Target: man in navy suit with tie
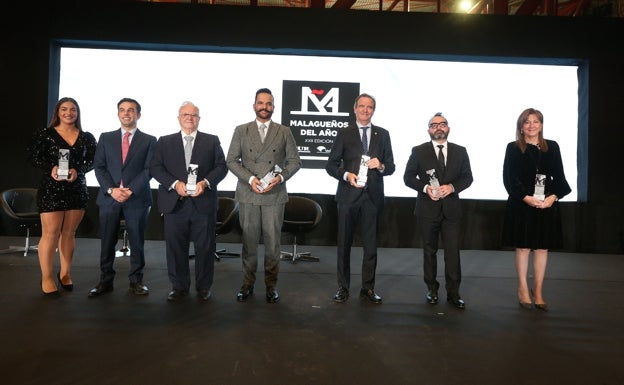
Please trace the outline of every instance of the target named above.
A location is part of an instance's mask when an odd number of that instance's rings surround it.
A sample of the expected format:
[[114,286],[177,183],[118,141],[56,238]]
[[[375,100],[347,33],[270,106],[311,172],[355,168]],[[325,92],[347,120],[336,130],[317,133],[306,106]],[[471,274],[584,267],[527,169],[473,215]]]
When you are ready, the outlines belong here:
[[[166,298],[170,301],[175,301],[187,296],[191,286],[190,263],[189,258],[190,242],[194,242],[195,252],[195,288],[200,299],[207,300],[211,297],[211,287],[213,282],[217,210],[218,203],[217,186],[225,177],[228,171],[219,138],[215,135],[198,132],[200,117],[199,108],[190,102],[184,102],[179,109],[178,120],[182,131],[160,137],[156,145],[150,168],[151,175],[159,182],[158,197],[158,210],[163,213],[168,274],[172,289]],[[188,183],[194,179],[196,184]]]
[[[395,167],[389,132],[385,129],[371,123],[376,106],[376,101],[371,95],[361,94],[356,99],[354,105],[355,121],[346,128],[341,129],[336,137],[326,165],[327,173],[338,180],[336,198],[338,213],[337,256],[337,273],[338,289],[334,297],[335,302],[342,303],[348,299],[350,284],[350,258],[353,239],[356,226],[360,226],[363,249],[361,297],[379,305],[383,300],[375,291],[375,276],[377,261],[377,233],[385,199],[383,177],[394,174]],[[363,167],[362,174],[358,176],[361,165]]]
[[137,295],[145,295],[149,293],[148,287],[143,282],[143,270],[145,265],[144,238],[148,215],[152,204],[152,195],[150,184],[149,164],[156,141],[154,136],[144,133],[137,128],[137,122],[141,116],[141,106],[135,99],[123,98],[117,104],[118,117],[122,128],[101,134],[96,150],[94,164],[94,171],[100,187],[96,201],[99,208],[99,229],[101,241],[100,260],[101,273],[99,282],[89,293],[89,297],[95,297],[113,290],[115,250],[119,235],[121,218],[125,220],[129,244],[132,251],[130,255],[129,290]]
[[429,121],[428,130],[431,140],[413,148],[407,163],[404,178],[405,184],[418,192],[415,210],[423,240],[423,260],[424,280],[428,288],[426,299],[428,303],[434,305],[438,303],[437,256],[439,237],[442,236],[444,246],[445,278],[447,301],[459,309],[465,309],[465,304],[459,293],[461,278],[461,271],[459,250],[460,246],[461,205],[459,193],[469,187],[473,181],[469,158],[465,148],[447,141],[450,130],[447,119],[440,113],[436,113]]

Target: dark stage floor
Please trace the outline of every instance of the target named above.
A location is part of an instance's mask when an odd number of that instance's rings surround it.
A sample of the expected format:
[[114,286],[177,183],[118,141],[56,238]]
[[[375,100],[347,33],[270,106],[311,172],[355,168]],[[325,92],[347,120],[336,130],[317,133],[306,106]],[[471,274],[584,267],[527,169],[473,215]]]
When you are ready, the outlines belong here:
[[[425,303],[420,249],[380,249],[376,289],[385,301],[376,306],[353,296],[344,304],[335,304],[331,300],[336,288],[335,247],[301,247],[321,257],[321,262],[282,262],[279,286],[280,304],[266,304],[262,286],[247,303],[238,303],[234,298],[241,282],[240,259],[224,259],[217,263],[213,299],[202,303],[194,295],[177,304],[165,301],[169,289],[162,241],[147,241],[148,262],[144,280],[151,290],[148,297],[137,297],[127,292],[128,257],[117,258],[116,290],[100,298],[87,298],[88,290],[98,282],[98,239],[79,239],[73,268],[74,292],[63,292],[60,299],[43,298],[38,286],[40,275],[36,253],[23,257],[21,253],[0,254],[2,384],[117,385],[179,384],[226,385],[328,385],[332,384],[433,385],[467,384],[472,385],[624,385],[624,255],[551,253],[545,290],[550,311],[525,310],[518,307],[513,251],[463,251],[463,278],[461,293],[467,304],[466,311],[456,310],[442,301],[434,307]],[[361,249],[354,248],[352,294],[359,292]],[[0,237],[0,249],[23,242],[20,237]],[[240,244],[222,244],[228,248],[240,252]]]

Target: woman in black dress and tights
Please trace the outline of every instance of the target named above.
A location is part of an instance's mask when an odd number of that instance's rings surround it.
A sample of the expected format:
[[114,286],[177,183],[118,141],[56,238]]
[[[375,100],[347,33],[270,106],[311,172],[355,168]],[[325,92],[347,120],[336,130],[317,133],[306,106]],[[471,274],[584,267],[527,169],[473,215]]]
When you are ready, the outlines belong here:
[[[59,296],[56,280],[63,289],[70,291],[74,288],[70,272],[75,246],[75,233],[83,217],[89,201],[89,195],[86,183],[85,174],[93,169],[96,140],[92,134],[82,130],[79,105],[73,98],[64,97],[57,102],[49,126],[34,133],[28,152],[32,166],[44,170],[37,194],[37,202],[42,228],[42,234],[38,247],[38,253],[42,276],[41,289],[46,296]],[[58,177],[59,149],[69,149],[69,171],[66,177]],[[54,261],[57,247],[60,255],[60,270],[54,275]]]
[[[543,283],[547,264],[548,250],[562,248],[562,226],[558,200],[569,194],[571,190],[564,173],[560,149],[555,141],[543,139],[543,114],[537,110],[530,108],[523,111],[518,118],[516,130],[516,141],[507,144],[503,168],[503,178],[505,187],[509,195],[507,202],[503,230],[503,245],[515,248],[516,267],[518,276],[518,297],[520,306],[529,310],[534,305],[537,309],[548,311],[543,295]],[[527,277],[531,250],[533,254],[533,289],[529,289]]]

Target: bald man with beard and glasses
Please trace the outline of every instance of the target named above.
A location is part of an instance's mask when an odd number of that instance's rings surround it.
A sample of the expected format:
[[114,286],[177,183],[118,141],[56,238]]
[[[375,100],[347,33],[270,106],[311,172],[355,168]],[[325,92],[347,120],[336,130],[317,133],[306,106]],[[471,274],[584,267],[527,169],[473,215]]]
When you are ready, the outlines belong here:
[[461,278],[460,251],[461,204],[459,193],[470,186],[473,180],[468,153],[464,147],[448,142],[450,127],[447,119],[441,113],[437,113],[428,121],[428,132],[431,140],[413,148],[404,172],[404,184],[418,192],[415,211],[423,241],[423,260],[424,280],[428,288],[426,299],[428,303],[433,305],[438,304],[437,257],[439,239],[442,235],[444,246],[445,277],[447,301],[458,309],[465,309],[465,303],[459,293]]

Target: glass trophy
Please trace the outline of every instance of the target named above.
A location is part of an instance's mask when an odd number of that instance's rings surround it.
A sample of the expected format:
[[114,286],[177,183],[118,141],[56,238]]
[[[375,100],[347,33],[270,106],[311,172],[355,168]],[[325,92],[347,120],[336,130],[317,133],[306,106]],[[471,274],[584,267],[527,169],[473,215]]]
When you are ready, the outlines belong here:
[[198,165],[196,164],[189,164],[187,170],[187,174],[186,191],[189,195],[193,195],[195,193],[196,189],[197,178],[198,172]]
[[433,195],[437,197],[438,195],[438,190],[440,186],[439,180],[435,169],[431,169],[426,171],[427,176],[428,174],[429,184],[433,191]]
[[69,149],[59,149],[59,157],[57,173],[57,177],[60,179],[67,179],[69,175]]
[[533,196],[537,199],[541,201],[545,201],[545,187],[546,175],[542,174],[536,174],[535,179],[535,188]]
[[260,180],[261,184],[258,188],[262,192],[270,183],[276,176],[282,172],[282,168],[278,165],[277,164]]
[[362,155],[358,175],[357,184],[361,186],[365,186],[367,182],[368,167],[366,163],[370,160],[370,156],[364,155]]

